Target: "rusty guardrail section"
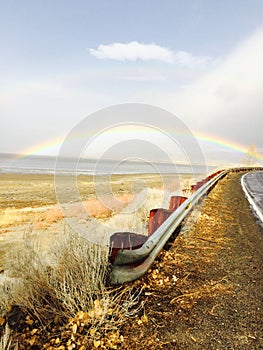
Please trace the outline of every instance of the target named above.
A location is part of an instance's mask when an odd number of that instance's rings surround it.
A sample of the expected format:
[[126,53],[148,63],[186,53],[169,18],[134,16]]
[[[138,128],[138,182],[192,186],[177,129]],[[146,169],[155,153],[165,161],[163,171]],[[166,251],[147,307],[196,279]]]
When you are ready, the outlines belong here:
[[128,232],[116,233],[112,235],[110,241],[111,251],[109,259],[112,264],[111,279],[111,284],[120,284],[137,279],[144,275],[151,266],[157,256],[171,236],[200,199],[215,186],[218,181],[231,172],[236,172],[256,170],[262,170],[263,168],[249,167],[242,168],[233,168],[226,170],[222,170],[210,175],[205,179],[199,182],[195,185],[191,186],[191,191],[192,195],[188,198],[179,196],[171,197],[169,210],[163,209],[155,209],[151,210],[150,214],[148,230],[148,237],[143,235]]

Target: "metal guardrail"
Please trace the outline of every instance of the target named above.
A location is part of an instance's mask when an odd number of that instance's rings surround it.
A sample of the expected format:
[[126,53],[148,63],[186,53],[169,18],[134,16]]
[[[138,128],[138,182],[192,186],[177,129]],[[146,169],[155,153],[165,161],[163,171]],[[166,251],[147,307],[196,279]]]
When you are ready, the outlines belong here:
[[111,284],[120,284],[138,279],[145,274],[169,239],[176,229],[193,208],[195,204],[199,202],[202,197],[215,186],[218,181],[231,172],[258,170],[259,168],[249,168],[245,167],[243,168],[233,168],[222,171],[210,180],[205,183],[193,194],[178,207],[148,239],[141,247],[133,250],[128,250],[120,249],[117,253],[112,267],[111,276]]

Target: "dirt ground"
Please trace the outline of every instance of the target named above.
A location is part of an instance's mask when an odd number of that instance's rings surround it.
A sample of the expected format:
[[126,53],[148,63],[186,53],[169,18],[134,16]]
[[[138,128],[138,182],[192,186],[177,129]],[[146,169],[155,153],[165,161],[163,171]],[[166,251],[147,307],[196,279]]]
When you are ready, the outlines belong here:
[[[229,349],[242,350],[263,349],[263,271],[263,229],[257,222],[251,211],[240,185],[241,174],[231,174],[224,178],[209,194],[199,207],[195,209],[177,238],[173,242],[169,242],[151,269],[141,280],[130,284],[138,290],[142,289],[140,300],[143,306],[140,312],[135,318],[131,318],[120,331],[123,337],[121,345],[115,348],[128,350],[159,349],[190,349],[224,350]],[[43,339],[41,344],[34,344],[34,349],[56,349]]]
[[135,282],[138,288],[142,286],[144,290],[143,294],[144,308],[141,317],[128,324],[122,331],[125,338],[122,349],[210,349],[233,349],[238,350],[263,349],[263,231],[256,221],[241,188],[240,181],[241,174],[232,174],[223,179],[210,193],[203,203],[200,216],[195,224],[189,229],[181,232],[168,251],[164,252],[152,269],[142,280]]
[[[93,196],[96,192],[114,195],[124,193],[131,193],[139,191],[143,187],[156,188],[165,186],[166,189],[170,189],[182,187],[182,179],[191,179],[192,175],[169,175],[147,174],[133,174],[121,175],[115,174],[111,176],[97,176],[94,180],[93,176],[80,175],[77,178],[72,176],[56,176],[56,180],[65,190],[70,189],[77,179],[77,184],[81,200],[85,200]],[[54,183],[55,179],[54,175],[26,174],[0,174],[0,210],[4,210],[8,208],[12,208],[19,209],[27,207],[40,207],[40,206],[57,204],[57,201]],[[68,194],[67,201],[72,200]]]
[[[40,174],[0,174],[0,271],[4,270],[6,252],[13,246],[22,239],[25,233],[30,232],[38,236],[42,245],[46,246],[55,239],[58,239],[59,234],[63,233],[64,227],[63,217],[65,213],[62,213],[56,196],[55,179],[54,175]],[[142,174],[117,175],[109,176],[96,176],[98,177],[80,175],[76,178],[72,176],[56,176],[56,181],[63,187],[65,203],[71,203],[68,212],[83,221],[78,206],[74,206],[76,199],[72,199],[72,187],[77,182],[77,186],[79,193],[79,198],[88,214],[97,220],[106,220],[120,212],[123,208],[133,201],[134,197],[140,192],[142,188],[161,189],[163,187],[167,190],[179,188],[191,181],[191,175],[186,175],[174,176],[174,175]]]

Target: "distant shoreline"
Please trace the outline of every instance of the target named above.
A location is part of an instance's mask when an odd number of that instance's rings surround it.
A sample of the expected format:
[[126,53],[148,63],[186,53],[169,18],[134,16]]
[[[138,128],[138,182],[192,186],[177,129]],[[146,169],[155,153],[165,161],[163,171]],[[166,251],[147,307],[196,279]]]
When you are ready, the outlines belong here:
[[133,175],[148,174],[185,174],[189,173],[194,174],[204,174],[208,172],[212,172],[217,166],[208,166],[205,164],[186,164],[182,162],[169,163],[160,161],[148,160],[143,161],[139,159],[116,160],[106,159],[90,159],[86,158],[76,159],[70,157],[40,156],[33,155],[29,156],[25,156],[13,154],[0,154],[0,174],[26,174],[67,175],[92,175],[96,176],[112,174],[120,175],[135,174]]

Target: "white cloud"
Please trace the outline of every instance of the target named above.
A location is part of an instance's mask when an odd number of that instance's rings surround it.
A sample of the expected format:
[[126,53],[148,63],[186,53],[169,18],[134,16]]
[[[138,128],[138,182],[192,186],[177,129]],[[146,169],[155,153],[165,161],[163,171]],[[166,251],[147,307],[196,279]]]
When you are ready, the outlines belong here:
[[90,54],[94,56],[99,59],[109,60],[108,59],[120,61],[135,61],[140,60],[147,61],[154,60],[162,62],[171,64],[175,64],[183,66],[192,67],[190,68],[205,66],[213,61],[209,56],[195,56],[188,52],[184,51],[174,52],[167,48],[153,43],[151,44],[145,44],[134,41],[127,43],[114,43],[107,45],[100,45],[95,49],[89,49]]
[[99,59],[109,59],[121,61],[127,60],[131,61],[142,60],[147,61],[152,60],[156,60],[168,63],[173,63],[173,52],[167,48],[154,44],[143,44],[135,41],[128,43],[115,43],[107,45],[99,45],[97,49],[89,49],[90,54],[94,56]]
[[183,118],[191,128],[199,131],[246,144],[256,143],[259,148],[262,147],[263,109],[262,99],[263,93],[263,70],[262,66],[263,56],[263,30],[259,30],[242,42],[214,69],[208,73],[203,74],[199,79],[182,88],[178,91],[165,92],[154,96],[154,101],[159,101],[159,104]]
[[195,56],[188,52],[184,51],[180,51],[174,54],[174,63],[184,66],[187,66],[192,68],[199,67],[204,67],[213,62],[212,58],[208,56]]

